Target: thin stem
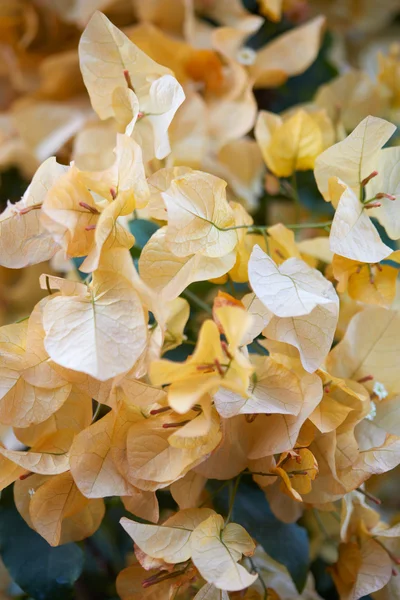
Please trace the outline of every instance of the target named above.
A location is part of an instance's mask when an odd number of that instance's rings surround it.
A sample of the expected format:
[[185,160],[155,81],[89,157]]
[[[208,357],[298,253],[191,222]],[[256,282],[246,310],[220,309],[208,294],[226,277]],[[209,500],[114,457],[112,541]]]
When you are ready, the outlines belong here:
[[176,600],[178,597],[178,595],[182,587],[182,585],[178,585],[180,586],[176,587],[172,593],[173,593],[173,596],[171,596],[170,600]]
[[286,224],[284,225],[286,228],[296,230],[296,229],[315,228],[323,228],[323,229],[331,226],[332,222],[333,221],[326,221],[328,222],[318,223],[310,223],[290,224]]
[[230,503],[229,507],[228,514],[225,521],[225,526],[229,523],[231,518],[235,500],[236,495],[240,481],[241,477],[241,474],[239,474],[236,479],[235,482],[230,499]]
[[127,85],[130,90],[134,91],[134,89],[129,72],[126,68],[123,72],[124,77],[126,81]]
[[359,200],[362,204],[364,201],[364,195],[365,191],[362,180],[361,182],[360,180],[359,196]]
[[255,227],[252,225],[236,225],[231,227],[223,228],[218,227],[214,226],[220,231],[228,231],[241,229],[245,229],[252,230],[252,232],[257,232],[253,230],[257,230],[262,228],[260,227]]
[[254,562],[251,557],[248,557],[248,559],[254,572],[258,574],[260,582],[264,592],[263,599],[263,600],[267,600],[268,596],[268,590],[266,585],[261,575],[261,574],[255,565]]
[[107,559],[95,542],[93,538],[89,537],[84,540],[84,544],[87,548],[102,572],[106,572],[111,579],[115,580],[117,574],[112,564]]
[[156,415],[164,413],[172,410],[169,406],[165,406],[158,409],[156,409],[150,410],[150,412],[149,414],[153,416]]
[[381,505],[381,500],[365,490],[360,487],[356,488],[356,490],[367,498],[373,502],[378,505]]
[[212,314],[212,310],[210,306],[202,300],[195,294],[188,289],[187,289],[182,292],[182,296],[186,297],[186,299],[192,302],[198,306],[200,308],[210,314]]
[[233,282],[229,277],[228,279],[228,284],[230,288],[232,295],[235,296],[236,292]]
[[[19,319],[16,321],[14,322],[17,324],[22,322],[28,319],[29,319],[30,316],[28,316],[30,315],[23,317]],[[400,269],[400,266],[399,267]]]
[[53,295],[51,294],[53,293],[50,286],[49,276],[48,278],[47,274],[45,279],[46,281],[46,287],[49,295]]
[[157,574],[142,581],[142,587],[146,589],[153,585],[157,584],[164,581],[175,578],[185,573],[187,569],[187,565],[184,569],[173,571],[169,573],[163,574]]
[[296,223],[298,223],[300,219],[301,204],[299,195],[297,182],[296,171],[293,171],[292,178],[291,177],[292,193],[292,197],[294,201],[295,207],[295,213]]
[[260,343],[258,339],[254,339],[250,346],[253,345],[257,347],[257,348],[261,350],[261,354],[260,352],[256,353],[263,356],[269,356],[269,353],[267,349]]
[[[297,471],[286,471],[286,473],[289,477],[293,477],[298,476],[307,475],[309,471],[313,471],[315,469],[311,468],[310,469],[306,469]],[[249,474],[254,475],[265,476],[276,477],[280,476],[278,474],[274,473],[259,472],[257,471],[255,472],[249,471]]]
[[332,539],[330,535],[326,529],[324,524],[323,523],[320,515],[318,510],[316,508],[312,508],[312,511],[315,519],[317,523],[323,534],[323,535],[326,540],[330,540]]
[[266,230],[264,230],[263,228],[262,233],[266,246],[266,250],[268,255],[270,255],[270,251],[269,244],[268,234]]
[[191,422],[191,420],[185,420],[185,421],[170,423],[164,423],[162,426],[162,428],[167,429],[183,427],[184,426]]
[[[41,454],[53,456],[64,456],[68,453],[66,452],[58,452],[60,453],[55,452],[51,452],[39,451],[40,453]],[[32,452],[32,450],[29,451]],[[35,452],[34,450],[33,452]]]
[[206,500],[199,505],[199,508],[203,507],[208,501],[213,499],[218,493],[228,485],[230,484],[230,480],[227,480],[212,493],[209,496]]
[[[306,223],[284,224],[287,229],[291,229],[295,230],[299,229],[317,229],[321,228],[324,229],[330,227],[333,221],[326,221],[328,222],[314,223]],[[233,226],[226,228],[217,228],[221,231],[227,231],[239,229],[247,229],[249,233],[262,233],[263,231],[267,231],[270,226],[237,225],[239,226]]]

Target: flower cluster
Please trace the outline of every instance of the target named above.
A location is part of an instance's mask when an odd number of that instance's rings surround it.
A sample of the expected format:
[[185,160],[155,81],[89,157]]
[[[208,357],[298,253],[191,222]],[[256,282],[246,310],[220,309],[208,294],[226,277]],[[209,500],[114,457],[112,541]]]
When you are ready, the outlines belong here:
[[[124,33],[99,11],[91,16],[79,41],[79,57],[67,50],[57,64],[57,82],[51,55],[41,67],[42,80],[36,97],[20,99],[6,118],[14,121],[9,137],[0,147],[0,162],[20,165],[33,178],[23,197],[0,213],[0,266],[15,270],[45,262],[50,269],[39,277],[45,294],[26,319],[0,327],[0,423],[8,433],[0,445],[0,490],[12,484],[15,504],[24,521],[53,547],[83,540],[95,534],[105,516],[105,498],[119,497],[130,516],[120,523],[134,543],[135,561],[117,576],[117,589],[122,600],[171,598],[204,600],[318,598],[311,573],[295,589],[290,568],[270,553],[265,533],[247,525],[251,504],[242,518],[235,502],[259,491],[268,501],[272,517],[287,525],[301,519],[314,543],[314,556],[325,556],[341,600],[355,600],[381,589],[388,599],[400,593],[396,567],[400,562],[400,527],[387,523],[365,501],[372,497],[364,483],[400,465],[400,315],[394,303],[400,254],[393,243],[400,238],[400,147],[385,147],[397,128],[382,116],[397,118],[400,60],[396,47],[381,61],[379,83],[366,82],[364,73],[349,72],[320,89],[313,104],[293,108],[280,115],[257,110],[254,89],[278,86],[313,63],[320,47],[325,18],[317,16],[282,35],[257,52],[245,43],[265,20],[236,2],[200,2],[202,14],[219,27],[198,20],[195,10],[175,11],[175,2],[132,2],[143,21]],[[327,209],[324,221],[303,222],[295,172],[313,170],[320,202]],[[263,188],[288,194],[294,222],[263,225],[255,214]],[[264,15],[279,21],[282,2],[259,2]],[[68,166],[52,156],[73,137]],[[73,84],[79,66],[91,103]],[[177,509],[167,514],[159,498],[170,493]],[[304,1],[283,2],[284,12],[304,9]],[[47,127],[32,124],[48,112],[55,118]],[[80,14],[68,14],[67,21],[86,21],[83,2]],[[171,37],[174,29],[185,28],[186,38]],[[153,9],[162,24],[160,29],[150,22]],[[216,501],[231,488],[225,508]],[[324,535],[314,534],[315,521]]]

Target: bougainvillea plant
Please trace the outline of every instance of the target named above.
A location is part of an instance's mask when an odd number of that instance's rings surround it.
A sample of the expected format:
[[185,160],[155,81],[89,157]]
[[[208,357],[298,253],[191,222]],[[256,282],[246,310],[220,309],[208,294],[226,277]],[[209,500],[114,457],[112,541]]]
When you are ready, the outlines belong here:
[[[88,95],[62,105],[69,113],[52,114],[49,100],[21,100],[13,115],[25,132],[7,150],[34,175],[22,198],[0,213],[0,265],[12,270],[45,263],[39,282],[44,295],[26,318],[0,327],[0,423],[3,427],[0,448],[0,556],[18,592],[3,597],[60,598],[105,598],[81,577],[84,549],[124,600],[279,600],[328,598],[314,568],[319,561],[341,600],[355,600],[376,592],[379,600],[399,597],[400,527],[394,510],[379,511],[376,491],[390,484],[390,473],[400,462],[400,318],[395,297],[400,257],[400,150],[396,144],[396,91],[390,73],[400,73],[399,52],[382,57],[378,83],[365,83],[366,74],[350,72],[319,89],[314,102],[278,114],[257,108],[253,89],[279,87],[290,77],[303,72],[318,55],[325,19],[317,16],[276,38],[259,50],[245,44],[264,20],[238,5],[220,2],[203,8],[212,24],[187,17],[185,25],[196,44],[173,37],[143,17],[143,23],[124,33],[100,12],[93,13],[79,41],[79,66]],[[296,174],[309,171],[321,211],[305,220]],[[259,212],[263,191],[286,205],[281,215]],[[46,117],[46,101],[54,119],[30,148],[23,139]],[[76,76],[77,57],[72,53],[58,75],[64,86]],[[260,2],[263,15],[279,21],[281,2]],[[74,142],[70,163],[53,156],[72,135]],[[342,99],[364,85],[363,106]],[[123,566],[112,558],[113,544],[123,549]],[[162,2],[165,31],[173,2]],[[106,520],[118,515],[108,539]]]

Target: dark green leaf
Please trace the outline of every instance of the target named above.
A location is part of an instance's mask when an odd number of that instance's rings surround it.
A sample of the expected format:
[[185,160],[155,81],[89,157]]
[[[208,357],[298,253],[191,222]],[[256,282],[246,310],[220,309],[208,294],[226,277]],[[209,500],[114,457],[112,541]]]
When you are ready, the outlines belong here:
[[326,220],[333,218],[334,214],[333,208],[330,202],[325,202],[316,185],[313,171],[305,171],[301,172],[297,172],[296,175],[298,191],[300,198],[301,204],[309,210],[312,214],[319,215],[326,215]]
[[14,203],[20,200],[27,188],[29,183],[18,170],[17,168],[12,168],[0,174],[0,212],[5,209],[8,201],[10,201]]
[[[141,249],[135,246],[133,246],[130,250],[130,252],[132,259],[138,261],[139,257],[140,259]],[[137,269],[137,266],[136,267]]]
[[78,270],[84,261],[86,257],[73,257],[72,260],[73,263],[78,272],[79,275],[82,280],[86,278],[87,277],[87,273],[84,273]]
[[31,529],[20,516],[13,503],[11,489],[2,495],[0,506],[0,555],[13,580],[28,594],[36,600],[68,600],[73,597],[73,585],[80,575],[82,571],[84,559],[83,552],[76,544],[68,544],[53,548],[38,534]]
[[320,556],[311,564],[311,571],[314,577],[316,590],[321,596],[323,598],[327,600],[340,600],[332,578],[328,569],[330,565],[324,561]]
[[135,239],[135,247],[138,248],[143,249],[143,248],[150,238],[155,232],[159,228],[158,225],[151,221],[143,219],[136,219],[129,222],[129,226],[130,232],[134,235]]
[[194,348],[192,345],[187,344],[183,343],[183,344],[172,350],[166,352],[163,358],[177,362],[181,362],[186,361],[189,355],[193,354]]
[[[397,250],[397,242],[388,237],[388,236],[385,229],[379,222],[376,218],[372,218],[373,223],[376,228],[383,243],[385,244],[394,250]],[[384,261],[393,266],[397,268],[398,268],[398,263],[388,260],[389,261]]]

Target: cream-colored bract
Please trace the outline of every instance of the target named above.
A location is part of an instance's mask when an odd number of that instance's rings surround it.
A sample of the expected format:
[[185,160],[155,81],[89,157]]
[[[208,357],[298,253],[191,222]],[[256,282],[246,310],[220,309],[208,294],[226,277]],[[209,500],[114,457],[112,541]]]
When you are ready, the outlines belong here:
[[51,358],[61,366],[82,372],[103,381],[130,370],[145,348],[147,337],[147,333],[142,305],[138,295],[129,281],[117,275],[111,276],[110,272],[98,272],[93,285],[83,294],[53,298],[44,308],[43,323],[46,334],[45,347]]
[[244,589],[250,585],[257,579],[258,575],[252,575],[241,565],[237,563],[244,555],[252,555],[256,546],[252,539],[242,526],[234,523],[230,523],[224,527],[224,521],[221,515],[213,514],[197,526],[190,537],[192,560],[202,575],[209,583],[213,583],[218,589],[233,591]]
[[211,258],[217,258],[225,256],[233,250],[237,243],[237,235],[235,230],[223,231],[234,226],[234,214],[226,199],[226,184],[223,180],[208,174],[194,171],[172,180],[171,185],[162,195],[167,210],[168,220],[168,226],[166,232],[166,244],[170,251],[177,256],[186,256],[198,253]]
[[379,152],[395,131],[396,127],[384,119],[368,116],[361,122],[347,138],[328,149],[317,158],[314,173],[318,187],[325,200],[329,201],[329,179],[334,176],[340,179],[353,190],[359,198],[361,182],[373,172],[377,167]]
[[187,286],[194,281],[202,281],[219,277],[226,274],[235,264],[236,257],[234,251],[220,258],[211,258],[198,253],[179,257],[168,250],[166,238],[166,228],[160,228],[151,238],[142,251],[139,263],[139,269],[142,279],[153,289],[157,292],[161,292],[165,300],[172,300],[178,297]]
[[384,381],[387,389],[392,393],[398,393],[400,386],[400,375],[397,368],[398,337],[397,333],[400,326],[400,318],[398,312],[378,307],[374,308],[371,307],[354,316],[350,322],[345,337],[332,351],[327,362],[328,370],[334,375],[356,380],[372,374],[377,381]]
[[10,268],[20,268],[50,259],[57,251],[59,247],[50,232],[42,225],[40,217],[41,207],[47,193],[54,184],[66,171],[66,167],[58,164],[54,158],[49,158],[39,167],[22,199],[15,204],[9,204],[0,215],[0,265]]
[[400,213],[399,209],[400,187],[400,149],[396,147],[391,148],[385,148],[379,153],[376,164],[377,176],[370,181],[366,188],[368,198],[372,198],[381,193],[386,193],[394,197],[393,200],[383,196],[379,201],[382,206],[378,209],[372,209],[371,216],[375,216],[385,228],[388,235],[391,239],[396,240],[400,238]]
[[249,281],[254,291],[263,304],[275,315],[279,317],[294,317],[306,315],[318,306],[328,306],[333,305],[337,312],[338,298],[331,284],[315,269],[310,268],[305,262],[296,258],[290,258],[279,267],[274,262],[259,246],[255,246],[249,262]]
[[192,549],[190,544],[190,540],[192,533],[198,525],[210,517],[213,513],[212,509],[204,508],[202,509],[190,509],[184,510],[165,521],[162,526],[145,525],[126,518],[121,518],[121,524],[140,548],[150,556],[154,558],[161,558],[167,562],[172,564],[183,562],[191,557]]
[[168,128],[176,111],[185,98],[183,89],[171,74],[170,70],[156,63],[136,46],[101,13],[95,12],[82,35],[79,47],[80,64],[85,84],[88,90],[93,107],[101,119],[113,117],[126,128],[129,135],[138,133],[138,140],[143,141],[143,135],[149,136],[153,139],[147,152],[158,158],[163,158],[169,153]]
[[330,190],[334,186],[338,191],[337,197],[339,198],[330,232],[330,247],[331,251],[343,257],[362,262],[371,263],[376,263],[386,258],[392,253],[392,249],[383,243],[378,232],[369,217],[365,207],[352,189],[336,178],[332,178],[329,182]]

